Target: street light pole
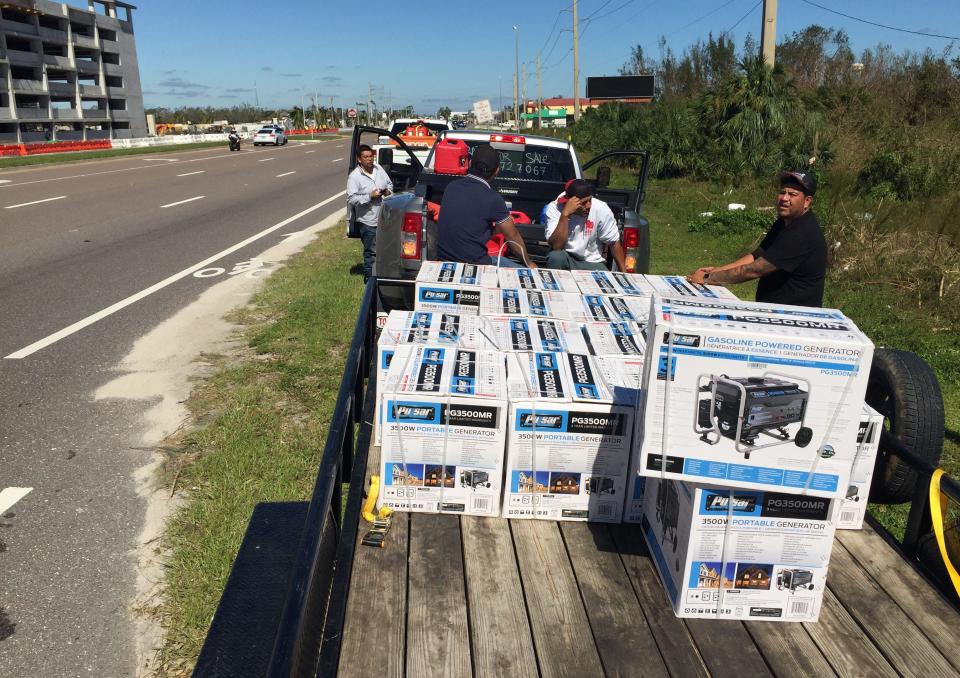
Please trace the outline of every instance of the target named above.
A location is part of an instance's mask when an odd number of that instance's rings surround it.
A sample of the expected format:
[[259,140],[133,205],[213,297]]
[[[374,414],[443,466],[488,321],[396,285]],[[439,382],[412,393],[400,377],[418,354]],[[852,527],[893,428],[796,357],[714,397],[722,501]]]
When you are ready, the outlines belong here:
[[519,27],[514,24],[513,29],[515,32],[515,67],[514,90],[514,111],[516,128],[518,133],[520,129],[519,124],[519,67]]

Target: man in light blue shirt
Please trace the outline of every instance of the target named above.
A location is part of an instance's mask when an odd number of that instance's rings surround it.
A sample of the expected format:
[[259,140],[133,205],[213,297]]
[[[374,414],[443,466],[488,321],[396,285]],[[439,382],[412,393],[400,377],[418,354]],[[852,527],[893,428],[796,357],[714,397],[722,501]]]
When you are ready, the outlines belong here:
[[348,176],[346,193],[348,204],[353,208],[355,220],[359,227],[363,245],[364,281],[366,282],[373,273],[376,254],[376,230],[382,199],[392,193],[393,185],[388,175],[375,161],[375,154],[370,146],[365,144],[358,147],[357,156],[358,164]]

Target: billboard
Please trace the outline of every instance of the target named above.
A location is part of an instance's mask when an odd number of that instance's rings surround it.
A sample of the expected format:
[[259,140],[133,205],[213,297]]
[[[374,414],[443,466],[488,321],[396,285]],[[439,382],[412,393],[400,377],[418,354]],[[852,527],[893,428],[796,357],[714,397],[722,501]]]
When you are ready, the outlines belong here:
[[491,106],[489,100],[481,100],[473,103],[473,110],[477,123],[484,123],[493,122],[494,118]]
[[654,75],[640,75],[635,76],[587,77],[586,96],[591,99],[616,99],[639,98],[652,98],[654,94]]

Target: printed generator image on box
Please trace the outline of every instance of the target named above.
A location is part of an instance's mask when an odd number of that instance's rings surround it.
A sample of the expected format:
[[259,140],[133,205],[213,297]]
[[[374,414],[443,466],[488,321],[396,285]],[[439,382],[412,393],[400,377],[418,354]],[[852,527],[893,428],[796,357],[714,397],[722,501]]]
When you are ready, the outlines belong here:
[[817,620],[822,603],[835,527],[836,501],[827,498],[741,490],[646,477],[642,529],[654,563],[677,617],[791,622]]
[[507,410],[505,370],[501,353],[440,346],[402,345],[397,348],[387,379],[388,387],[383,399],[383,425],[380,469],[382,482],[378,505],[401,511],[453,513],[488,516],[498,516],[501,493]]
[[700,314],[696,308],[671,306],[670,301],[656,296],[648,336],[644,383],[647,390],[638,471],[648,476],[839,498],[846,492],[856,452],[856,439],[874,345],[849,319],[819,318],[709,309]]
[[857,530],[861,529],[866,514],[881,432],[884,426],[884,417],[867,405],[864,406],[856,441],[856,457],[852,468],[846,493],[839,502],[837,529],[848,529]]
[[557,520],[620,522],[636,400],[636,379],[614,365],[598,365],[590,355],[541,353],[513,353],[508,356],[508,378],[510,398],[506,476],[503,503],[503,517]]

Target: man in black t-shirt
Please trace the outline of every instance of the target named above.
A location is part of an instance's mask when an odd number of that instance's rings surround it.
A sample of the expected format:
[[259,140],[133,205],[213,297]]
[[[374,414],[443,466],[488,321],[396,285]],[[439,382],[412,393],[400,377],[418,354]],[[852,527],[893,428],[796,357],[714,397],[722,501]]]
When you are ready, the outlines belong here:
[[755,300],[762,302],[817,307],[822,306],[827,260],[827,246],[821,227],[810,209],[817,185],[814,177],[808,173],[788,171],[780,174],[780,190],[776,208],[778,217],[757,248],[734,262],[718,267],[701,267],[688,277],[691,282],[724,285],[759,278]]
[[[452,182],[445,189],[441,203],[438,224],[438,245],[437,252],[439,260],[480,264],[498,263],[488,254],[487,243],[494,231],[501,233],[509,244],[509,248],[531,267],[537,267],[529,261],[522,237],[518,232],[502,196],[491,187],[490,183],[499,171],[499,153],[489,145],[483,144],[474,150],[467,176]],[[500,266],[517,267],[516,263],[502,256],[500,260]]]

